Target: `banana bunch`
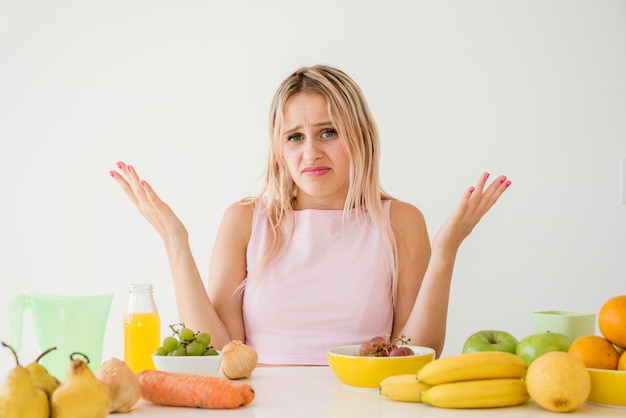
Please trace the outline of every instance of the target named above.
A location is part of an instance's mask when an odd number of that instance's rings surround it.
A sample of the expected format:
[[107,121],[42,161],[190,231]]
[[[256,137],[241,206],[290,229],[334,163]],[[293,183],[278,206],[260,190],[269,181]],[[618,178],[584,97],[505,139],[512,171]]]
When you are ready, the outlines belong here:
[[469,353],[437,359],[425,365],[417,374],[392,376],[383,380],[380,385],[380,394],[392,400],[414,402],[422,402],[436,407],[447,408],[486,408],[512,406],[525,403],[529,398],[525,383],[522,379],[525,375],[527,367],[521,357],[506,352],[490,351]]
[[415,373],[405,374],[390,376],[382,380],[379,386],[379,393],[384,396],[392,400],[407,402],[421,402],[421,392],[430,388],[430,385],[418,381]]

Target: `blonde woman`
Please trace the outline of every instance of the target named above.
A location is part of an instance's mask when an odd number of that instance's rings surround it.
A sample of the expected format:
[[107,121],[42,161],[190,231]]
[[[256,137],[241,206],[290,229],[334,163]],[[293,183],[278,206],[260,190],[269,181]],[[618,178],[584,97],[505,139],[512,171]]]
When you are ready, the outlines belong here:
[[189,327],[210,332],[214,346],[220,348],[230,340],[242,340],[256,349],[263,364],[327,364],[326,352],[329,347],[363,343],[376,335],[409,336],[412,344],[432,347],[440,354],[444,345],[450,287],[456,255],[461,243],[511,183],[505,176],[496,177],[487,187],[488,173],[482,174],[475,185],[466,190],[457,207],[434,238],[431,245],[422,213],[413,205],[397,200],[384,192],[379,181],[379,138],[377,128],[360,88],[343,71],[327,66],[318,65],[298,69],[279,86],[270,109],[270,147],[263,191],[259,195],[234,203],[225,211],[214,245],[206,289],[193,258],[185,226],[132,166],[119,162],[111,175],[163,239],[171,268],[180,320]]

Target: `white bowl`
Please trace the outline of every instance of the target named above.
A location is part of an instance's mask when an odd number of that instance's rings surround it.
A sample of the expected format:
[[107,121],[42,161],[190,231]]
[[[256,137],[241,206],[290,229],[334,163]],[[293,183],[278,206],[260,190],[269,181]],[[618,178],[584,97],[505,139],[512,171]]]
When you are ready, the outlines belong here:
[[219,350],[217,355],[205,356],[166,356],[152,355],[153,362],[157,370],[171,372],[194,374],[209,376],[217,376],[220,372],[220,367],[223,355]]

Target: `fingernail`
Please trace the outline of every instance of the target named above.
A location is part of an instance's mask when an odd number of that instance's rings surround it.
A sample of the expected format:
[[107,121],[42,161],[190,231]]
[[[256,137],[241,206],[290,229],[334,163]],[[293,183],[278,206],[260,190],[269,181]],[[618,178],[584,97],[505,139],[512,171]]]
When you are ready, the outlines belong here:
[[506,181],[506,177],[502,177],[500,180],[500,182],[501,184],[505,182]]
[[126,171],[130,173],[131,169],[131,166],[127,165],[129,166],[126,166]]
[[487,180],[489,178],[490,174],[490,172],[489,174],[488,172],[484,174],[484,180]]
[[119,170],[120,169],[122,168],[122,164],[119,162],[116,164]]
[[145,187],[145,182],[142,180],[141,179],[140,184],[142,187]]
[[115,172],[114,171],[110,171],[110,175],[111,177],[115,177]]
[[473,192],[475,189],[476,188],[472,186],[471,188],[470,186],[469,192],[472,193],[473,193]]
[[507,188],[513,183],[511,181],[507,181],[507,184],[506,182],[505,187],[507,187]]

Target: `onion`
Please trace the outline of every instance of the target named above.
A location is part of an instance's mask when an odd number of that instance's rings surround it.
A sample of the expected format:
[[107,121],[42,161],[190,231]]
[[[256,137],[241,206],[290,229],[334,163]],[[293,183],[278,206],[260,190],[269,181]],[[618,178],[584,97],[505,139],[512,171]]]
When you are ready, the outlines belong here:
[[231,380],[248,378],[257,365],[258,361],[258,356],[255,350],[251,347],[238,340],[233,340],[226,344],[222,349],[223,358],[221,364],[221,370],[224,376]]
[[96,374],[99,380],[103,381],[108,385],[112,399],[112,403],[110,413],[119,412],[129,412],[136,403],[140,400],[141,392],[140,384],[137,376],[133,373],[128,365],[123,361],[112,357],[109,361],[104,362]]

